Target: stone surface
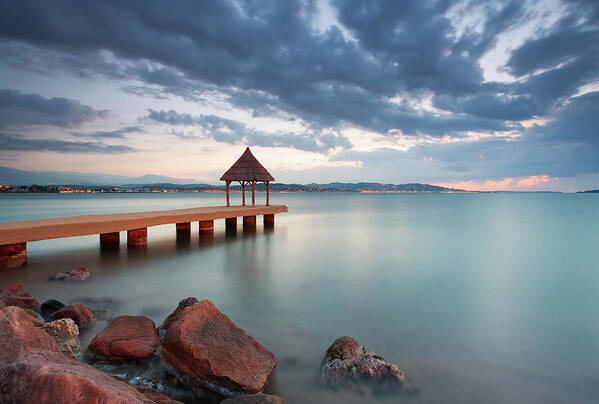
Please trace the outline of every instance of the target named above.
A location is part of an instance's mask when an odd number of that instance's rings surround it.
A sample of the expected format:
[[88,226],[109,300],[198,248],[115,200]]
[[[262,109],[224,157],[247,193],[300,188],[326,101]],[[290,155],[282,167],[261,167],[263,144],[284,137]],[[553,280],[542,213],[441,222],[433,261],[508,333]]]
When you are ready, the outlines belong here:
[[336,339],[328,349],[321,365],[321,380],[323,384],[334,389],[343,388],[348,388],[365,395],[374,394],[382,394],[395,392],[414,393],[418,391],[418,387],[406,377],[404,373],[396,366],[385,361],[382,357],[371,351],[365,349],[357,340],[347,336]]
[[277,363],[277,357],[235,324],[207,299],[182,308],[178,307],[174,314],[179,311],[169,326],[162,344],[161,358],[169,370],[173,372],[182,383],[199,390],[208,389],[226,397],[232,397],[244,393],[255,393],[261,391],[269,379]]
[[6,307],[0,311],[0,402],[17,404],[44,403],[70,404],[77,403],[103,403],[107,404],[128,403],[151,403],[155,402],[132,387],[116,380],[91,366],[74,360],[61,353],[53,338],[43,330],[34,326],[33,319],[18,307]]
[[86,305],[79,303],[74,303],[74,304],[67,306],[51,315],[50,318],[52,320],[56,320],[62,318],[70,318],[78,325],[80,329],[85,329],[89,327],[95,323],[96,319],[93,313],[89,309]]
[[194,297],[189,297],[184,299],[179,302],[178,306],[173,313],[172,313],[164,320],[162,324],[158,329],[166,331],[174,321],[176,321],[182,313],[183,309],[194,304],[199,301]]
[[4,304],[6,306],[15,306],[20,307],[26,309],[30,309],[39,312],[40,310],[40,303],[28,293],[24,292],[21,284],[13,284],[0,290],[0,299]]
[[61,302],[55,299],[51,299],[44,301],[41,305],[41,312],[42,316],[46,319],[49,319],[51,315],[65,307],[65,305]]
[[76,358],[79,352],[79,346],[78,342],[79,330],[77,326],[73,320],[69,318],[62,318],[64,319],[59,319],[45,325],[42,329],[52,337],[56,343],[60,351],[71,358]]
[[[38,349],[59,351],[53,338],[41,329],[36,327],[34,323],[35,320],[19,307],[11,306],[0,310],[0,368],[5,364],[13,362],[23,353]],[[0,402],[3,402],[0,398]]]
[[225,399],[219,404],[287,404],[286,400],[280,397],[274,395],[270,395],[261,393],[257,393],[255,394],[243,395],[238,397]]
[[151,388],[143,386],[133,385],[133,387],[148,398],[153,402],[157,404],[184,404],[180,401],[174,400],[166,395],[159,392]]
[[11,269],[19,267],[27,262],[27,254],[26,243],[21,243],[10,244],[0,245],[0,269]]
[[79,403],[103,403],[108,404],[131,403],[151,403],[155,402],[127,384],[118,381],[89,365],[74,360],[57,351],[31,351],[20,356],[12,363],[0,369],[0,402],[15,403],[62,403],[66,404]]
[[119,316],[112,321],[109,325],[97,334],[88,347],[89,351],[99,358],[112,360],[145,359],[153,356],[156,352],[160,342],[155,326],[154,322],[146,316]]
[[79,268],[71,271],[65,272],[60,272],[54,275],[51,279],[53,280],[76,281],[82,281],[86,279],[91,275],[88,269],[84,267]]

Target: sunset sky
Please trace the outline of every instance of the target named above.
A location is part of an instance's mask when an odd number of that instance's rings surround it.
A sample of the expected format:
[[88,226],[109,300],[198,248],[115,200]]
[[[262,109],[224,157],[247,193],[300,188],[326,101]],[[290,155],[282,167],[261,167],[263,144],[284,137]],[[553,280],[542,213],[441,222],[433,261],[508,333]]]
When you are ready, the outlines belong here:
[[422,182],[468,189],[495,190],[578,190],[599,188],[599,2],[595,0],[475,1],[357,1],[353,0],[291,1],[41,1],[0,1],[0,166],[36,170],[91,172],[135,176],[150,173],[215,183],[248,145],[279,182]]

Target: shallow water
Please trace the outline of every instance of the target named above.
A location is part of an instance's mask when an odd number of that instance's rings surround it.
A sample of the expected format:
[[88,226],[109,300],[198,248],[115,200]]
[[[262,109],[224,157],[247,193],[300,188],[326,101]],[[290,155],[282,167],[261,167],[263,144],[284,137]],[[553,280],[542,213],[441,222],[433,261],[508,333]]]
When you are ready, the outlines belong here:
[[[0,288],[17,281],[41,301],[53,297],[68,303],[81,297],[112,298],[114,314],[146,314],[160,324],[183,297],[207,298],[278,356],[280,362],[267,389],[286,398],[291,403],[364,403],[369,402],[454,403],[599,403],[599,194],[273,194],[272,203],[287,203],[290,213],[277,215],[274,232],[264,232],[260,223],[255,234],[244,234],[240,227],[236,237],[225,237],[223,221],[216,221],[214,240],[199,239],[195,222],[190,243],[176,243],[174,225],[149,228],[147,250],[127,251],[125,232],[119,252],[101,252],[97,235],[28,243],[29,262],[25,268],[0,272]],[[319,388],[316,379],[323,354],[334,338],[348,334],[402,368],[422,389],[417,397],[366,398],[345,392],[332,392]],[[35,194],[27,195],[1,194],[0,199],[0,222],[81,214],[166,209],[223,204],[223,194],[103,194],[81,195]],[[46,279],[56,272],[73,269],[81,265],[87,266],[93,275],[84,283],[51,282]]]

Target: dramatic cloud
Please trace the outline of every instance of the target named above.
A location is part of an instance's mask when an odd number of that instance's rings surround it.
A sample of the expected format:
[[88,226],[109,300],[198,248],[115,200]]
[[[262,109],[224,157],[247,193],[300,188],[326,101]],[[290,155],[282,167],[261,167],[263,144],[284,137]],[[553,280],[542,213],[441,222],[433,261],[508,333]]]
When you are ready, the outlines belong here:
[[[147,119],[161,123],[176,125],[194,126],[202,131],[203,135],[223,143],[254,145],[266,147],[289,147],[301,150],[316,152],[326,152],[331,149],[338,147],[345,149],[351,148],[351,144],[346,137],[335,134],[320,134],[268,133],[252,129],[240,122],[212,115],[193,116],[189,114],[180,114],[173,110],[166,111],[162,110],[158,111],[150,110]],[[186,135],[176,131],[175,135],[185,139]]]
[[[182,0],[166,7],[162,2],[142,0],[97,2],[90,0],[41,2],[22,0],[16,3],[0,2],[0,50],[2,65],[19,72],[32,72],[50,79],[58,75],[116,83],[119,94],[158,102],[144,119],[151,124],[169,126],[166,138],[177,141],[197,140],[196,130],[203,136],[224,143],[293,148],[318,153],[330,162],[355,161],[371,172],[419,175],[435,181],[501,181],[513,177],[513,186],[532,176],[565,177],[599,172],[598,118],[599,54],[599,2],[592,0],[487,1],[397,0],[208,1]],[[51,125],[68,128],[81,125],[108,114],[73,100],[42,97],[10,90],[0,91],[0,126],[19,132],[19,125]],[[117,130],[95,130],[95,138],[126,140],[140,130],[130,127]],[[291,131],[253,124],[267,119],[297,123],[303,129]],[[179,105],[166,105],[170,101],[186,104],[186,111],[200,111],[184,115]],[[363,142],[356,142],[346,131],[362,134]],[[243,111],[237,120],[216,115],[232,116],[231,111]]]
[[76,127],[99,118],[106,118],[110,112],[106,111],[98,111],[75,100],[64,98],[45,98],[36,94],[27,94],[20,91],[7,89],[0,89],[0,127],[4,128],[11,127],[19,127],[30,125],[49,125],[67,128]]
[[118,139],[123,139],[130,134],[143,132],[144,128],[140,126],[129,126],[114,130],[102,131],[96,131],[89,133],[71,132],[72,135],[77,136],[83,136],[93,138]]
[[24,151],[28,152],[35,151],[48,151],[62,153],[104,154],[113,154],[134,152],[136,149],[123,145],[108,145],[101,142],[96,142],[70,141],[51,139],[30,139],[20,136],[5,134],[0,134],[0,151]]

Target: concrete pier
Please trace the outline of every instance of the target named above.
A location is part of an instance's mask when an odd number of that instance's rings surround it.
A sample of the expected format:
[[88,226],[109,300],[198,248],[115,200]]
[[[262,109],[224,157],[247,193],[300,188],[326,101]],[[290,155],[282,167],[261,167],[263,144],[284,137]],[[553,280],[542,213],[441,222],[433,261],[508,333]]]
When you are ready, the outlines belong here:
[[264,223],[271,223],[274,219],[274,214],[287,212],[287,207],[283,205],[255,206],[206,207],[173,210],[97,215],[90,215],[0,223],[0,269],[17,267],[27,262],[27,242],[68,237],[100,234],[100,247],[118,246],[120,242],[119,231],[127,231],[127,245],[131,247],[145,246],[147,242],[147,227],[177,223],[177,233],[182,235],[190,232],[190,223],[196,221],[200,222],[200,234],[212,234],[214,230],[214,219],[226,219],[226,226],[227,232],[236,231],[238,217],[243,217],[244,228],[256,228],[256,215],[265,215]]
[[212,234],[214,231],[214,220],[206,220],[204,221],[199,221],[199,233],[202,234]]
[[127,230],[127,243],[128,247],[143,247],[147,245],[147,228],[141,228],[139,229]]
[[102,248],[118,248],[120,244],[120,233],[118,232],[112,232],[110,233],[106,233],[100,234],[100,244]]
[[19,267],[27,262],[26,243],[21,243],[10,244],[0,245],[0,268],[10,269]]
[[256,216],[244,216],[243,219],[243,225],[244,229],[249,228],[255,228],[256,226]]
[[265,214],[263,217],[263,224],[265,228],[268,227],[274,227],[275,221],[275,215],[273,214]]
[[187,239],[191,238],[191,223],[189,222],[184,222],[180,223],[176,223],[176,231],[177,239]]

